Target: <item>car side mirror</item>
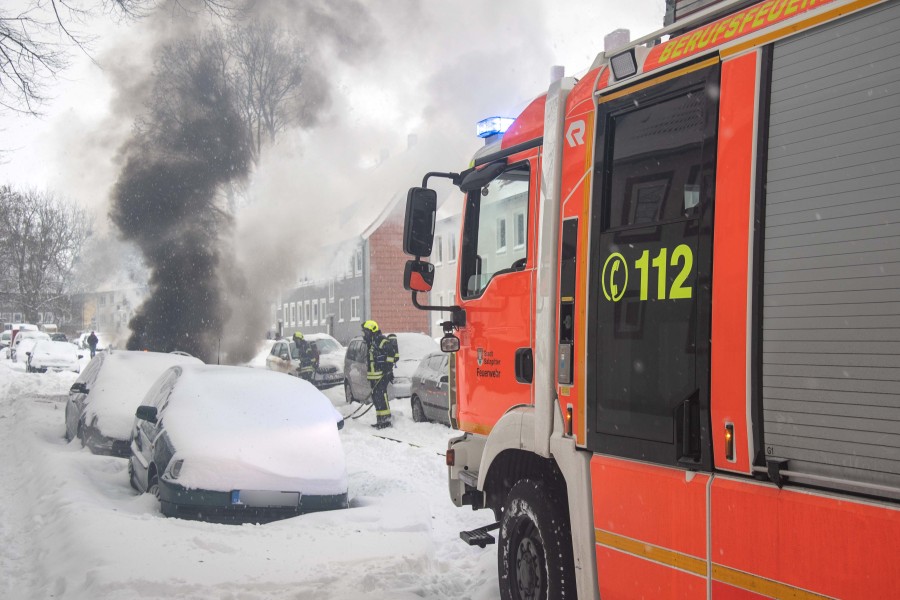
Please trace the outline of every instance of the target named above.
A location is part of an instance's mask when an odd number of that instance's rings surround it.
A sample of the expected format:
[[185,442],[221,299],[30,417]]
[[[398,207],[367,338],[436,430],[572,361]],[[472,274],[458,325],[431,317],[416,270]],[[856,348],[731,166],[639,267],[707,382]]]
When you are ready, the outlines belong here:
[[25,355],[30,357],[33,354],[29,351],[26,351]]
[[81,359],[85,356],[82,354],[78,354],[77,357],[79,359]]
[[433,284],[435,272],[435,268],[431,263],[415,260],[408,260],[404,270],[404,288],[409,291],[423,292],[427,292],[431,291]]
[[448,376],[446,375],[442,375],[439,379],[439,383],[448,383]]
[[153,423],[157,423],[157,409],[156,407],[141,405],[137,409],[135,414],[136,418]]
[[88,390],[85,383],[81,382],[75,382],[70,388],[70,392],[73,393],[87,394]]

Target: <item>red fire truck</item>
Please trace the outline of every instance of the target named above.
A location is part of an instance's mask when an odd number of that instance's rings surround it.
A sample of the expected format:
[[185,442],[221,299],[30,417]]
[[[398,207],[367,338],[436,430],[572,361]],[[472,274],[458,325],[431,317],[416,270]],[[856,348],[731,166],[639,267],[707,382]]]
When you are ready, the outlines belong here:
[[[900,598],[900,357],[900,0],[777,0],[704,3],[669,0],[670,26],[607,55],[601,53],[585,76],[558,80],[519,115],[500,141],[482,148],[467,171],[430,173],[408,196],[404,248],[411,256],[404,278],[418,308],[451,310],[442,345],[451,359],[450,417],[461,435],[448,442],[449,492],[456,505],[492,509],[495,523],[460,535],[482,547],[498,538],[499,581],[503,598]],[[420,304],[417,293],[429,291],[436,194],[427,185],[435,177],[450,178],[464,194],[455,307]]]

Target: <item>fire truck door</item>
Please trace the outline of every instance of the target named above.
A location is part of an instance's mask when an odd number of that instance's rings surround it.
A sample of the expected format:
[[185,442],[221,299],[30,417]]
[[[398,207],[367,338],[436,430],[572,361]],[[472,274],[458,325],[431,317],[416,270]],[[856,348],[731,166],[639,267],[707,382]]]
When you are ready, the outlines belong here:
[[533,295],[535,255],[533,229],[540,174],[539,147],[508,156],[506,169],[486,186],[468,193],[464,217],[458,297],[466,312],[466,325],[460,332],[461,346],[456,360],[467,366],[458,370],[458,427],[465,431],[487,433],[510,406],[532,403],[532,385],[516,377],[516,354],[529,353],[533,347]]
[[[592,463],[595,521],[598,525],[598,560],[615,555],[622,569],[599,568],[601,596],[629,597],[643,593],[640,582],[667,579],[682,597],[706,597],[706,488],[711,462],[709,435],[709,379],[710,283],[717,105],[718,65],[685,69],[683,75],[599,99],[596,170],[599,175],[593,197],[588,359],[588,446],[596,453]],[[659,557],[689,559],[688,576],[676,562],[659,564]],[[634,552],[630,548],[659,548],[657,553]],[[665,501],[648,500],[663,495]]]

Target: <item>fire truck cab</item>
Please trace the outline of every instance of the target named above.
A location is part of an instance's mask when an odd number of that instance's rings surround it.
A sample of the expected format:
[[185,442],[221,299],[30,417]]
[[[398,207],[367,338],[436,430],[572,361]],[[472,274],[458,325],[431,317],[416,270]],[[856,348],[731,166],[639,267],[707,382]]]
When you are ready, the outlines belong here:
[[[500,141],[480,150],[469,169],[456,173],[430,173],[409,193],[404,248],[411,256],[404,278],[418,308],[451,311],[441,348],[451,352],[450,418],[461,434],[448,443],[449,494],[456,505],[491,509],[495,522],[461,535],[471,544],[490,545],[498,528],[498,566],[502,598],[900,598],[900,577],[892,564],[900,552],[900,68],[900,3],[896,0],[725,0],[678,19],[683,2],[671,2],[672,24],[607,56],[601,53],[584,77],[559,79],[519,115]],[[430,177],[448,177],[465,193],[455,307],[421,304],[416,294],[429,291],[435,195],[427,186]]]

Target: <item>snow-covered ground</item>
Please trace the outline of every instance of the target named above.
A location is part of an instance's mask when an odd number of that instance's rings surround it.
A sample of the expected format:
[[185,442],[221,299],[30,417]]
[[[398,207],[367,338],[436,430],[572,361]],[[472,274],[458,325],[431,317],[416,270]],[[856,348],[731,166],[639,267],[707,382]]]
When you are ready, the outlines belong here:
[[[395,427],[381,432],[372,429],[373,410],[357,421],[348,419],[341,436],[347,462],[351,509],[311,514],[264,525],[220,525],[163,518],[153,497],[136,494],[129,485],[125,459],[91,455],[77,440],[67,444],[63,437],[66,393],[76,373],[25,374],[23,364],[0,359],[0,599],[60,598],[87,599],[135,599],[139,598],[256,600],[261,599],[461,599],[484,600],[498,597],[495,547],[469,547],[460,540],[457,532],[490,523],[491,512],[456,508],[448,498],[443,452],[448,438],[456,433],[441,425],[412,422],[408,399],[392,401]],[[345,405],[342,386],[324,392],[344,415],[357,405]],[[266,349],[250,364],[263,366]]]

